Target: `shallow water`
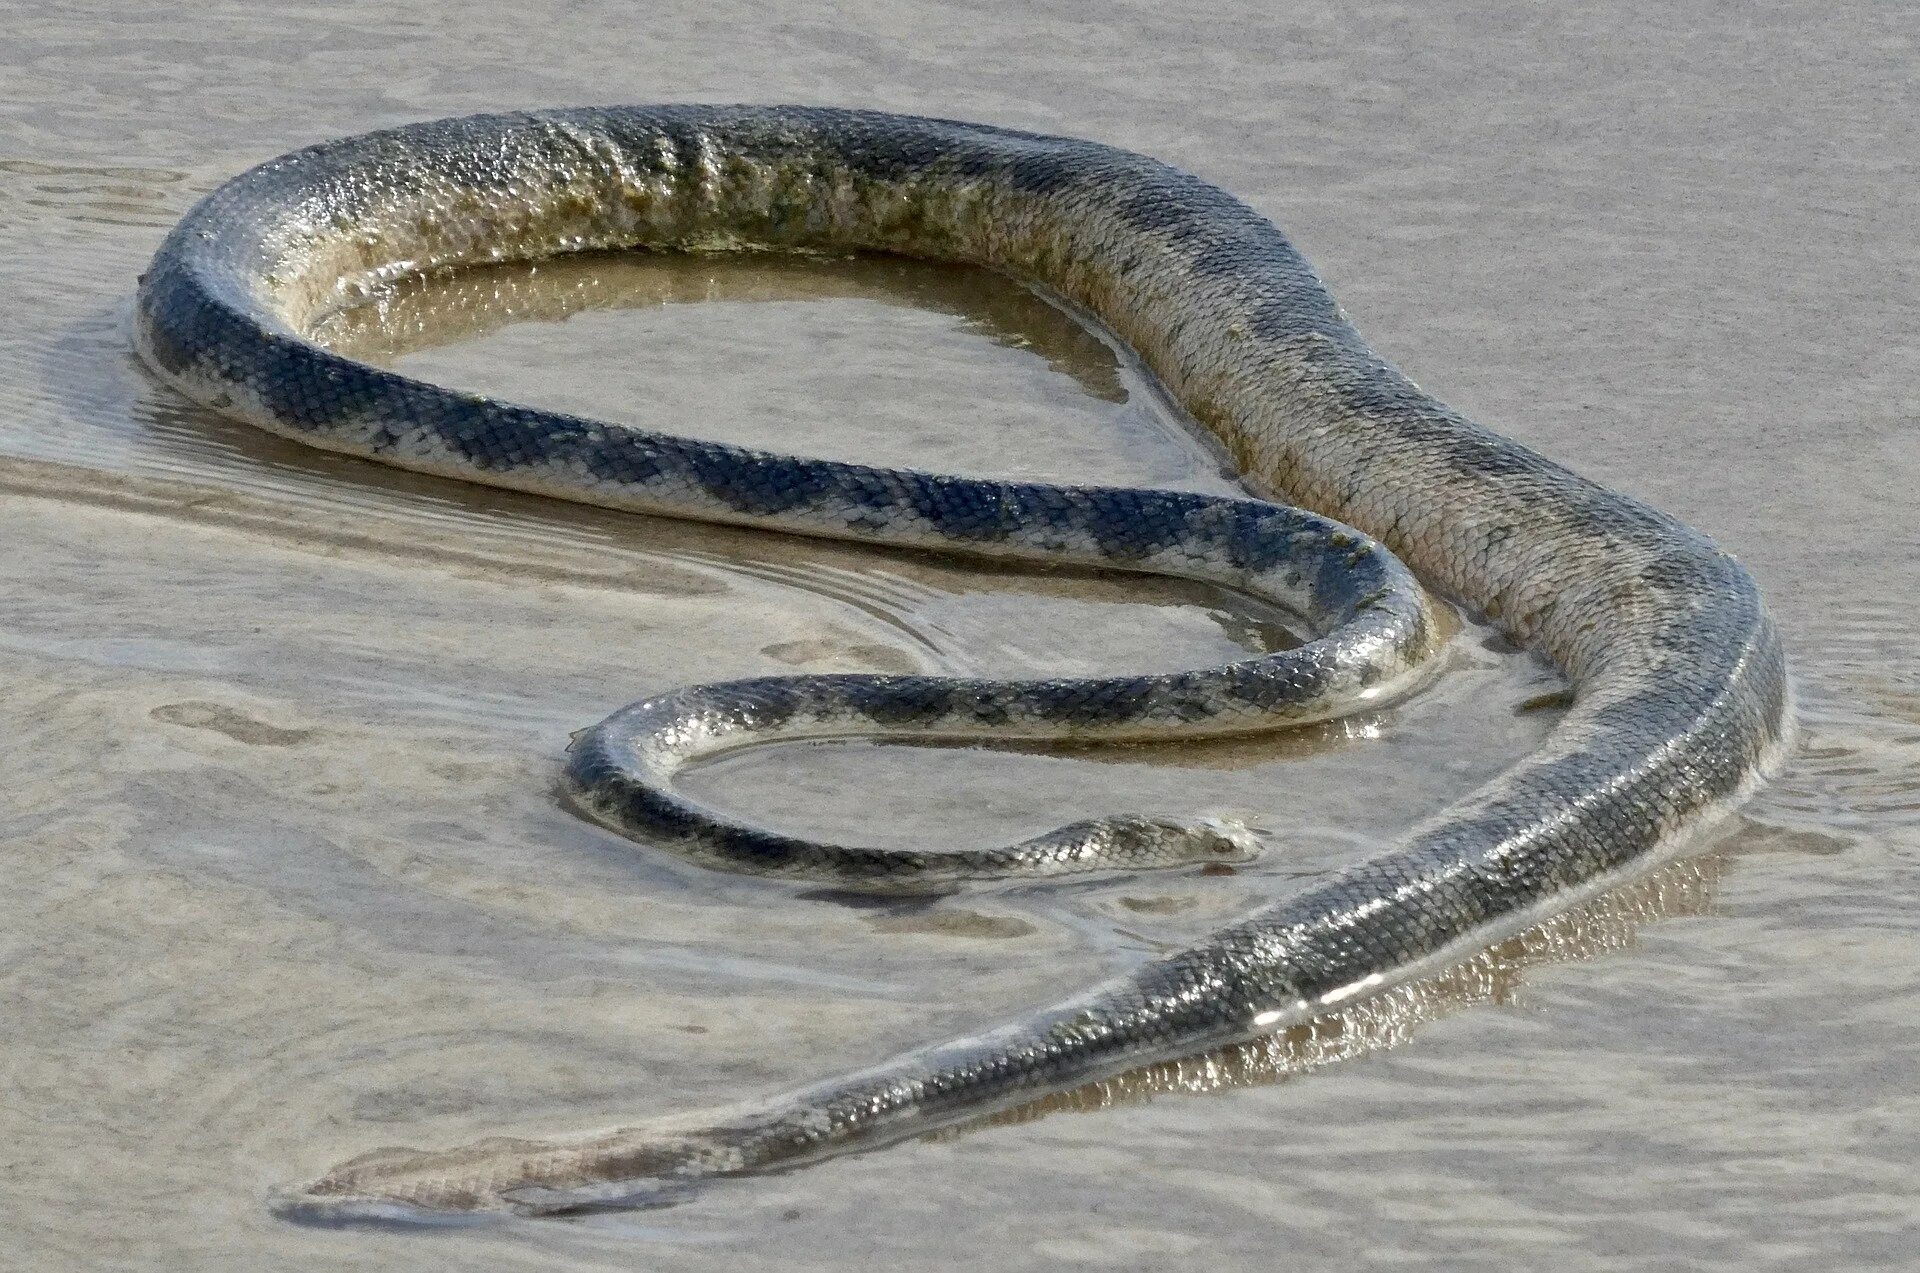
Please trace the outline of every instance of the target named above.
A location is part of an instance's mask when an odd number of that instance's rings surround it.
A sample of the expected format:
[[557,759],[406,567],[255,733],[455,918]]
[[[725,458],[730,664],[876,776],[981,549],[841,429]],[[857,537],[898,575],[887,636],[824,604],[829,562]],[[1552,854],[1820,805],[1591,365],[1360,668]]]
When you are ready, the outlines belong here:
[[[1150,6],[856,4],[819,18],[752,6],[575,6],[535,20],[520,5],[159,8],[117,3],[0,8],[0,505],[0,717],[8,778],[0,956],[0,1268],[1257,1268],[1266,1266],[1905,1268],[1920,1232],[1920,701],[1916,288],[1920,257],[1898,200],[1914,169],[1912,39],[1887,6],[1778,6],[1706,29],[1662,6],[1488,13],[1467,6]],[[588,827],[557,804],[552,781],[568,733],[639,693],[692,681],[789,670],[1069,671],[1171,665],[1287,640],[1282,619],[1203,588],[961,564],[573,509],[312,454],[190,409],[147,381],[126,350],[131,282],[171,221],[218,179],[293,145],[390,123],[484,108],[615,100],[801,100],[913,110],[1091,135],[1157,154],[1232,188],[1291,229],[1378,346],[1468,413],[1708,529],[1755,570],[1790,638],[1805,736],[1793,764],[1695,859],[1392,1001],[1275,1043],[1077,1095],[1061,1111],[714,1189],[667,1211],[424,1233],[309,1230],[271,1219],[262,1192],[370,1146],[597,1127],[762,1092],[997,1020],[1191,937],[1385,840],[1526,750],[1550,724],[1548,673],[1464,627],[1440,682],[1403,706],[1335,728],[1202,747],[1035,753],[842,745],[771,749],[708,766],[690,780],[710,799],[786,826],[895,843],[985,840],[1101,809],[1246,810],[1275,833],[1276,851],[1230,878],[1178,873],[868,905],[689,868]],[[331,336],[449,383],[760,445],[969,472],[1228,489],[1226,477],[1125,356],[1042,300],[982,274],[908,264],[597,258],[407,289]]]

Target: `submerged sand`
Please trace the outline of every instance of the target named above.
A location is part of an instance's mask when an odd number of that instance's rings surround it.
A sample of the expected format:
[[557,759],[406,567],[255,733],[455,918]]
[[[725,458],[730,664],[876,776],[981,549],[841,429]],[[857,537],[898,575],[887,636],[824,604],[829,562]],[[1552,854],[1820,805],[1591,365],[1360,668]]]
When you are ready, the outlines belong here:
[[[866,4],[815,17],[766,6],[337,5],[295,17],[246,6],[118,4],[12,8],[0,61],[0,711],[7,783],[0,946],[0,1266],[41,1269],[1220,1268],[1339,1265],[1533,1269],[1904,1267],[1920,1224],[1920,871],[1920,560],[1916,247],[1900,203],[1914,167],[1913,39],[1890,6],[1802,5],[1715,17],[1658,6],[1544,9]],[[317,138],[468,109],[617,100],[794,100],[915,110],[1095,136],[1162,156],[1234,189],[1291,230],[1377,345],[1469,414],[1706,528],[1754,569],[1790,637],[1806,735],[1795,763],[1693,862],[1340,1027],[1146,1077],[1147,1088],[1231,1090],[1130,1102],[1125,1085],[1078,1095],[1063,1111],[711,1191],[668,1211],[430,1234],[309,1230],[271,1219],[262,1192],[372,1146],[587,1128],[730,1100],[991,1022],[1198,934],[1375,845],[1525,751],[1551,723],[1552,676],[1469,625],[1433,691],[1350,725],[1208,747],[1043,753],[839,745],[754,752],[693,776],[704,795],[786,827],[890,843],[988,840],[1104,809],[1254,812],[1286,847],[1231,878],[1181,873],[871,905],[690,869],[578,821],[552,790],[567,734],[639,694],[693,681],[793,670],[1077,671],[1181,664],[1285,640],[1279,619],[1217,592],[1114,579],[999,570],[571,509],[317,456],[192,410],[145,380],[126,348],[131,279],[194,195],[248,164]],[[1228,489],[1218,466],[1125,357],[1042,301],[984,275],[895,262],[771,263],[599,259],[419,288],[334,338],[448,383],[740,442],[958,471]]]

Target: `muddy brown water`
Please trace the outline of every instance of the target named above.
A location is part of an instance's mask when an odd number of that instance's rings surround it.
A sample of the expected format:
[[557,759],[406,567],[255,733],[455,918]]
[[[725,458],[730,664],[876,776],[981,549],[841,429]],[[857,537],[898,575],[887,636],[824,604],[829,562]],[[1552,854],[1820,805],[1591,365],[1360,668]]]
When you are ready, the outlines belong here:
[[[1713,16],[1705,8],[852,3],[828,13],[749,5],[186,5],[0,4],[0,507],[0,694],[5,882],[0,909],[0,1267],[25,1269],[1236,1268],[1910,1268],[1920,1214],[1920,601],[1920,343],[1913,339],[1914,28],[1892,5],[1790,4]],[[784,100],[886,107],[1089,135],[1156,154],[1231,188],[1290,229],[1376,344],[1468,413],[1712,532],[1757,574],[1790,638],[1805,738],[1792,766],[1692,859],[1434,981],[1310,1031],[1087,1090],[979,1127],[786,1175],[719,1186],[665,1211],[422,1233],[312,1230],[269,1217],[262,1191],[366,1148],[620,1124],[805,1080],[1017,1012],[1200,933],[1361,853],[1525,752],[1551,723],[1551,675],[1466,626],[1437,685],[1401,707],[1336,727],[1204,747],[1042,752],[838,745],[765,749],[693,774],[705,796],[787,827],[894,843],[989,839],[1107,808],[1253,813],[1284,846],[1231,877],[1176,873],[869,905],[692,869],[584,825],[552,793],[566,735],[638,694],[692,681],[791,670],[1072,671],[1181,664],[1286,640],[1285,623],[1225,594],[1138,581],[997,569],[559,507],[312,454],[195,411],[147,381],[126,346],[131,283],[170,222],[219,179],[294,145],[409,119],[519,105],[646,100]],[[758,445],[975,473],[1229,489],[1229,480],[1130,360],[1055,308],[993,277],[910,263],[596,258],[409,287],[329,337],[450,384]]]

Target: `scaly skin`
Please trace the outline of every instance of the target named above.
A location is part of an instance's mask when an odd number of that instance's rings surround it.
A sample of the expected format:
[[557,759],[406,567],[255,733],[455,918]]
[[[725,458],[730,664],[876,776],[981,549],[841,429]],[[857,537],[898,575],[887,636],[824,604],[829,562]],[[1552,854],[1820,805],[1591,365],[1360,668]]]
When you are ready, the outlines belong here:
[[[1406,687],[1433,642],[1430,617],[1387,553],[1336,525],[1278,506],[1146,492],[1021,487],[778,457],[601,425],[424,385],[322,350],[302,333],[383,281],[416,271],[609,247],[873,250],[976,263],[1036,282],[1091,312],[1126,340],[1253,478],[1382,542],[1415,572],[1563,670],[1573,705],[1539,751],[1384,851],[1183,950],[1023,1021],[732,1111],[556,1142],[490,1141],[446,1152],[381,1151],[276,1197],[285,1215],[345,1220],[474,1211],[544,1212],[645,1202],[705,1177],[765,1170],[880,1144],[1133,1067],[1256,1036],[1454,960],[1641,870],[1756,783],[1784,747],[1791,722],[1782,650],[1752,581],[1733,560],[1671,517],[1593,484],[1460,416],[1413,385],[1363,343],[1283,233],[1217,188],[1146,158],[1094,144],[966,124],[811,108],[681,106],[549,112],[443,121],[327,144],[273,161],[220,188],[182,221],[142,281],[136,331],[142,353],[162,376],[196,400],[298,440],[407,467],[620,507],[986,555],[1051,556],[1213,578],[1292,601],[1320,634],[1304,651],[1169,677],[976,685],[929,678],[787,678],[679,691],[619,713],[574,746],[569,776],[581,804],[608,823],[737,869],[863,874],[871,883],[941,868],[934,854],[892,854],[771,839],[665,793],[672,766],[712,745],[858,728],[1030,736],[1045,724],[1100,738],[1249,727],[1325,714]],[[1235,834],[1119,822],[1012,849],[966,868],[1082,866],[1081,841],[1170,862],[1243,847]]]

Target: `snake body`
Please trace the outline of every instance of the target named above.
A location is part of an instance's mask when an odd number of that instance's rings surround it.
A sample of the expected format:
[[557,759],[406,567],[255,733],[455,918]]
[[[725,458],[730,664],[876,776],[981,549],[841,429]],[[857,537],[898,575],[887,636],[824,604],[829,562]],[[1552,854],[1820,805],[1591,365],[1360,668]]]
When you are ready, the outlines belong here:
[[[718,866],[890,888],[960,877],[1172,865],[1245,855],[1254,845],[1243,827],[1122,815],[1077,824],[1004,849],[887,850],[818,843],[761,830],[674,794],[672,772],[690,759],[741,743],[855,733],[958,737],[1160,738],[1322,719],[1409,689],[1437,640],[1418,574],[1563,671],[1573,704],[1538,751],[1383,851],[1182,950],[1022,1021],[725,1112],[555,1141],[490,1140],[454,1150],[380,1150],[275,1196],[284,1214],[333,1220],[468,1211],[546,1212],[643,1203],[697,1179],[783,1167],[886,1142],[1129,1068],[1257,1036],[1451,961],[1639,870],[1757,782],[1784,747],[1791,722],[1783,652],[1750,576],[1697,532],[1476,425],[1420,390],[1361,341],[1310,267],[1278,229],[1220,189],[1149,158],[1093,143],[963,123],[819,108],[667,106],[549,111],[424,123],[316,146],[269,162],[218,188],[181,221],[142,278],[135,342],[162,378],[203,404],[313,445],[424,471],[622,508],[979,555],[1065,561],[1210,579],[1282,604],[1313,631],[1302,647],[1197,671],[1073,680],[995,681],[896,675],[765,678],[674,690],[624,709],[574,740],[566,783],[583,810],[616,829]],[[1251,477],[1314,510],[1184,493],[983,481],[771,455],[541,411],[425,384],[327,350],[310,335],[316,323],[404,275],[571,251],[634,248],[886,252],[986,266],[1038,285],[1091,313],[1130,345]]]

